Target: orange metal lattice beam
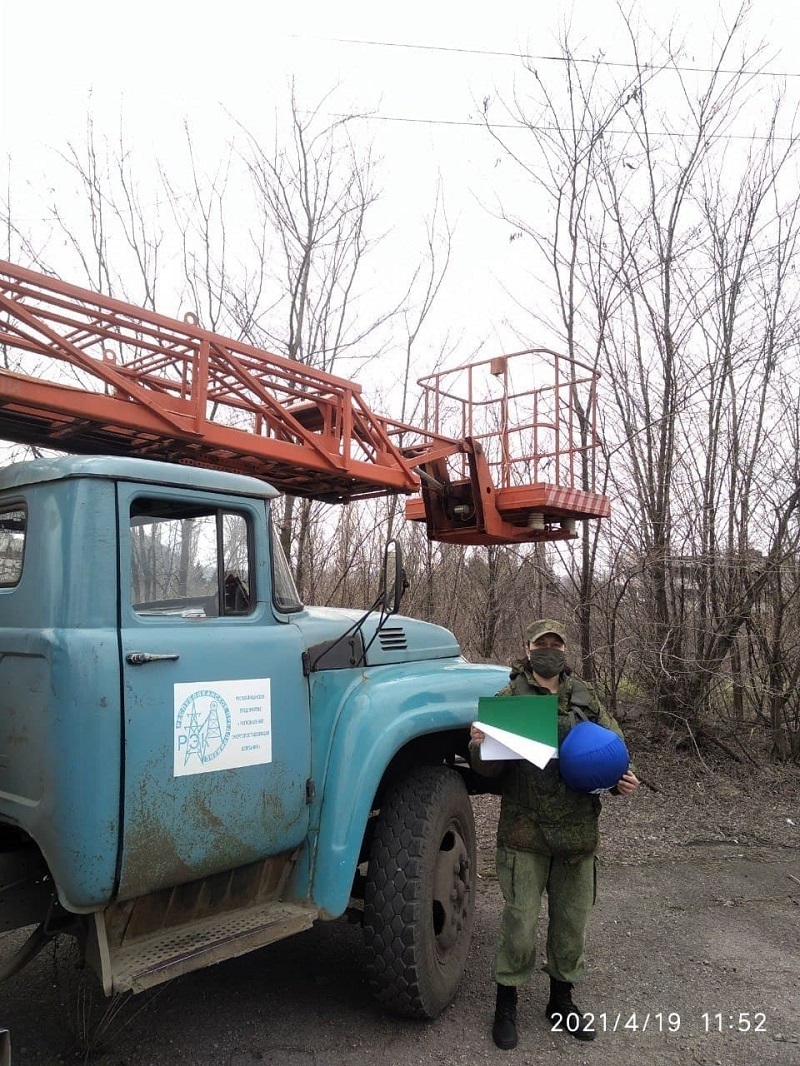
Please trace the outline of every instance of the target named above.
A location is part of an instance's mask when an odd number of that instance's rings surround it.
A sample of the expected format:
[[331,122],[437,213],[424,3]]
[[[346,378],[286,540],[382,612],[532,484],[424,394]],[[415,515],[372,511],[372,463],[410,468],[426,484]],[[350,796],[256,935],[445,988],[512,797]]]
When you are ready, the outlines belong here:
[[[255,475],[288,493],[336,502],[396,493],[422,493],[407,502],[407,517],[425,522],[430,539],[465,544],[490,544],[574,538],[576,519],[602,518],[609,513],[608,500],[592,489],[592,454],[597,443],[594,422],[596,373],[555,353],[532,350],[464,366],[424,378],[425,427],[406,426],[373,413],[363,401],[359,385],[241,342],[201,329],[192,319],[182,322],[77,287],[0,260],[0,343],[8,370],[0,369],[0,438],[76,452],[134,455]],[[545,364],[525,372],[518,387],[521,360],[545,355]]]
[[0,372],[0,432],[6,439],[85,452],[137,454],[263,476],[291,493],[339,501],[381,493],[417,491],[419,483],[394,442],[386,423],[364,405],[359,385],[252,346],[68,284],[0,260],[0,343],[6,350],[6,366],[18,355],[37,368],[31,373]]

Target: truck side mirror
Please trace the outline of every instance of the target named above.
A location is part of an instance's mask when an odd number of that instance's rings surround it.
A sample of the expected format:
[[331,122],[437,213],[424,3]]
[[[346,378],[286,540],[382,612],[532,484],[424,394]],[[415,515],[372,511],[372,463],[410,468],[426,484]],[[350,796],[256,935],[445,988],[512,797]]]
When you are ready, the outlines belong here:
[[394,539],[387,542],[384,554],[382,589],[383,608],[389,614],[396,614],[399,610],[401,600],[404,592],[408,586],[403,561],[402,549],[398,541]]

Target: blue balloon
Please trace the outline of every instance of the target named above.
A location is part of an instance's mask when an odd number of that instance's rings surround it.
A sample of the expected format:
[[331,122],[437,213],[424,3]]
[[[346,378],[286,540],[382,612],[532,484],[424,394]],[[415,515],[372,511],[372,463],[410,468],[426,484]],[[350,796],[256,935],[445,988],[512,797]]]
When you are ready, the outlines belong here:
[[629,755],[624,741],[614,732],[593,722],[583,721],[575,725],[566,736],[559,749],[559,766],[561,777],[571,789],[582,792],[595,792],[612,788],[629,768]]

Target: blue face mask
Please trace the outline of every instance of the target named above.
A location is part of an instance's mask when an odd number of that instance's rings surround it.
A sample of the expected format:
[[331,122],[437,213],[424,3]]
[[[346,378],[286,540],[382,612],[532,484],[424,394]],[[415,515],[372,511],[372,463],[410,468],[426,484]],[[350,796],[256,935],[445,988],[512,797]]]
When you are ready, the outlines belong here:
[[529,654],[529,660],[532,671],[544,679],[549,679],[558,675],[564,670],[566,663],[565,650],[554,648],[533,648]]

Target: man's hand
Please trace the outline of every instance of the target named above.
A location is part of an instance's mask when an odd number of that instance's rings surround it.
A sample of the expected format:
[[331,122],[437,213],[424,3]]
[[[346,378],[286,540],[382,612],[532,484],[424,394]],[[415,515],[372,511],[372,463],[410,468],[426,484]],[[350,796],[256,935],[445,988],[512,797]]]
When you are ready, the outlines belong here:
[[630,795],[637,789],[640,783],[635,774],[629,770],[622,776],[615,787],[619,795]]
[[472,747],[479,747],[485,739],[485,733],[473,725],[470,730],[470,742]]

